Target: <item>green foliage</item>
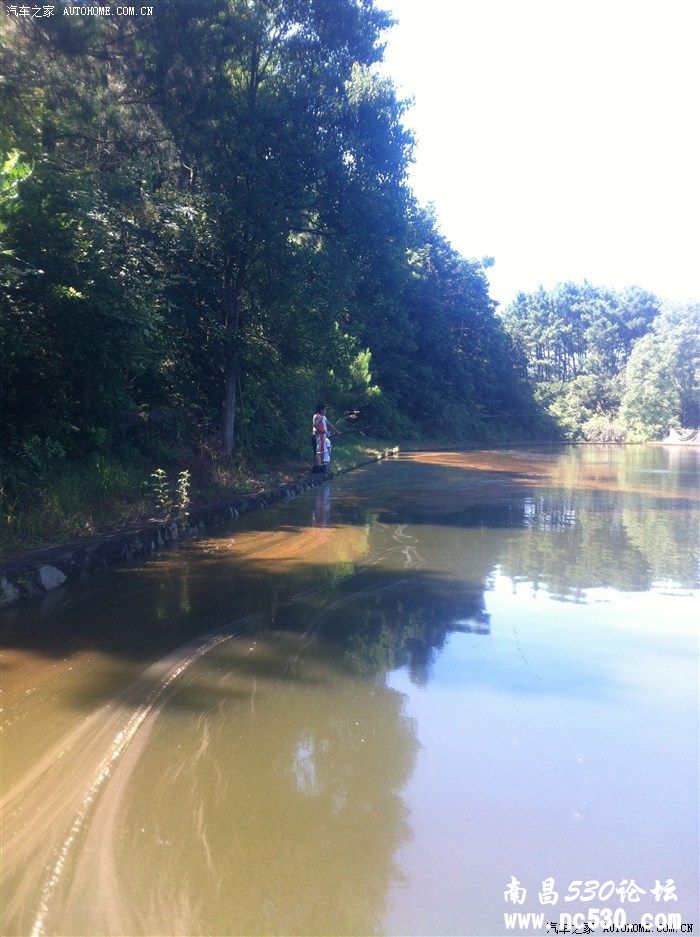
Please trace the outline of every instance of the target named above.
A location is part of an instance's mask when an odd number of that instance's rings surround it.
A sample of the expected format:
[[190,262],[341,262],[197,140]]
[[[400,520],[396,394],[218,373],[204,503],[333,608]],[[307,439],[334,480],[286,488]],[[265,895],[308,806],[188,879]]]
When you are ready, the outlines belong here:
[[[0,166],[0,206],[4,217],[8,216],[18,198],[19,184],[31,174],[31,168],[28,164],[21,161],[21,154],[19,150],[15,149],[8,152],[4,161]],[[0,215],[0,235],[7,229],[7,224]],[[1,253],[6,257],[11,257],[12,253],[7,249]]]
[[22,454],[25,465],[31,470],[38,474],[51,469],[58,463],[65,459],[65,451],[62,445],[57,441],[49,438],[43,439],[35,435],[25,440],[22,445]]
[[582,434],[585,439],[590,442],[601,443],[621,443],[626,441],[628,433],[624,423],[620,419],[615,419],[603,414],[597,414],[582,423],[581,428]]
[[173,517],[181,531],[187,529],[187,522],[190,515],[191,497],[191,474],[190,470],[184,470],[179,473],[174,484],[170,482],[167,472],[162,468],[157,468],[149,477],[153,480],[147,483],[151,498],[161,518],[169,520]]
[[26,549],[33,549],[119,526],[144,515],[148,508],[140,496],[142,469],[139,464],[114,457],[101,455],[79,461],[52,460],[31,465],[29,460],[11,466],[12,474],[5,469],[0,501],[0,539],[3,551],[11,555]]
[[173,507],[174,502],[171,487],[164,469],[158,468],[150,476],[153,480],[150,484],[152,497],[161,516],[165,518],[169,517]]
[[189,517],[191,474],[188,470],[184,470],[179,473],[175,487],[176,500],[175,501],[175,508],[177,512],[178,522],[182,527],[186,528]]
[[638,439],[661,439],[673,424],[689,427],[700,426],[700,306],[696,305],[687,307],[668,307],[655,323],[654,329],[640,340],[634,348],[625,375],[624,392],[620,409],[620,418],[632,436]]
[[660,303],[654,296],[638,288],[631,288],[621,292],[597,287],[585,281],[583,284],[561,283],[548,292],[541,288],[530,294],[521,293],[503,313],[503,320],[509,332],[525,357],[529,374],[534,381],[568,381],[582,374],[596,375],[601,381],[614,377],[624,367],[634,342],[648,331],[660,310]]
[[636,288],[620,292],[602,289],[587,284],[561,284],[549,293],[541,288],[531,295],[521,294],[502,316],[515,344],[523,354],[538,402],[544,406],[568,438],[602,442],[638,441],[663,437],[674,420],[686,426],[698,426],[698,306],[665,308],[650,294]]
[[96,17],[4,18],[0,98],[0,338],[2,348],[0,424],[7,494],[31,504],[36,477],[61,465],[130,464],[169,464],[174,450],[203,452],[220,440],[223,450],[252,455],[306,453],[310,415],[321,397],[330,404],[335,420],[351,414],[354,426],[382,437],[444,434],[457,442],[497,435],[501,427],[538,428],[542,425],[512,339],[505,334],[488,294],[484,263],[462,258],[438,232],[433,216],[417,207],[406,182],[413,141],[401,122],[405,104],[376,69],[389,16],[369,0],[162,1],[156,20]]
[[381,394],[381,390],[377,385],[372,383],[372,376],[370,372],[371,354],[369,348],[359,352],[349,367],[349,375],[352,381],[349,392],[360,407],[361,406]]

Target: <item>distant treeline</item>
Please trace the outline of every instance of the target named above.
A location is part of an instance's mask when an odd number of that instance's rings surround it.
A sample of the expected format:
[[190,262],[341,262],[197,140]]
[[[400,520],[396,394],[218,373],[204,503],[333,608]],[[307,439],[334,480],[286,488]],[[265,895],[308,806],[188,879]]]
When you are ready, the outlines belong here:
[[4,17],[2,24],[0,143],[0,276],[2,292],[2,437],[5,464],[45,466],[56,460],[197,441],[226,451],[295,452],[305,445],[312,406],[321,398],[375,436],[426,435],[460,440],[493,438],[510,427],[535,434],[541,430],[527,379],[489,295],[483,263],[462,258],[438,232],[433,215],[417,205],[406,182],[413,147],[393,85],[376,70],[389,17],[369,0],[161,0],[152,18]]
[[585,284],[562,283],[550,291],[541,288],[532,294],[520,294],[501,316],[519,352],[515,359],[525,365],[527,378],[533,382],[536,399],[546,407],[566,437],[600,441],[639,441],[662,438],[671,426],[700,427],[700,303],[676,304],[663,303],[653,295],[638,288],[616,291]]

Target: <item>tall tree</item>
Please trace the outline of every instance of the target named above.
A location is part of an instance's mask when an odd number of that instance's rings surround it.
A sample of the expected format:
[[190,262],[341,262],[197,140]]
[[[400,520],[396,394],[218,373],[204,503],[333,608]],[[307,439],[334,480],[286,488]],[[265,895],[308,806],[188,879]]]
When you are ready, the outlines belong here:
[[[179,145],[184,161],[191,166],[192,183],[207,192],[209,211],[216,217],[221,251],[225,347],[222,416],[222,442],[227,453],[233,450],[237,391],[245,325],[255,317],[258,294],[267,271],[283,264],[299,233],[318,239],[325,238],[343,213],[342,195],[348,165],[385,156],[365,146],[360,158],[345,142],[347,123],[339,127],[344,112],[352,108],[354,88],[363,68],[379,60],[381,30],[389,24],[387,15],[358,0],[271,0],[254,4],[232,0],[212,5],[163,2],[157,24],[147,25],[133,59],[134,73]],[[403,164],[391,170],[403,174]]]
[[668,306],[656,321],[653,330],[641,338],[634,347],[625,373],[624,390],[620,412],[621,420],[635,436],[645,438],[661,438],[672,424],[688,427],[699,427],[700,421],[700,304]]
[[615,419],[620,405],[625,368],[635,343],[649,331],[660,311],[660,301],[651,294],[638,288],[619,291],[603,288],[584,282],[583,284],[561,283],[551,290],[540,288],[532,294],[520,294],[501,316],[517,348],[525,357],[529,374],[535,385],[537,396],[568,435],[575,437],[587,434],[586,424],[594,419],[596,435],[600,429],[600,419]]

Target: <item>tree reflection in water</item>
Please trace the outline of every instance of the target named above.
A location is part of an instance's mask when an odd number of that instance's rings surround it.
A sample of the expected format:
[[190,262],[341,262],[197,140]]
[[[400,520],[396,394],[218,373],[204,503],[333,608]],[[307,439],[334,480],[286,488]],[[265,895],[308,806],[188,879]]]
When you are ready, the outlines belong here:
[[586,589],[605,587],[625,591],[647,591],[655,582],[666,581],[683,588],[698,588],[697,553],[697,513],[684,504],[678,506],[664,502],[650,511],[647,497],[633,493],[611,495],[598,492],[548,493],[526,500],[523,506],[522,534],[507,544],[499,561],[504,574],[544,587],[552,594],[563,598],[582,597]]
[[[453,454],[390,464],[314,492],[143,566],[115,572],[7,613],[3,637],[11,661],[3,689],[12,723],[4,735],[5,783],[20,784],[49,739],[62,752],[62,737],[89,717],[97,722],[125,708],[125,717],[159,692],[144,666],[195,637],[253,616],[256,621],[192,665],[158,700],[158,708],[116,767],[77,843],[51,912],[66,933],[377,933],[382,926],[397,854],[410,832],[403,795],[418,752],[415,724],[407,714],[405,696],[390,687],[389,673],[405,667],[414,685],[426,687],[437,656],[455,631],[483,636],[461,642],[460,681],[475,674],[511,691],[520,689],[524,674],[481,652],[491,646],[487,598],[497,572],[545,588],[555,597],[585,601],[587,589],[647,590],[660,581],[696,588],[695,454],[672,457],[658,450],[593,448],[560,452]],[[25,852],[3,871],[6,894],[18,894],[16,932],[31,930],[31,914],[55,846],[29,816],[45,795],[58,798],[51,819],[60,842],[73,823],[72,798],[88,784],[97,762],[88,742],[61,755],[9,819]],[[83,660],[66,682],[42,685],[45,674],[75,658]],[[589,674],[588,692],[600,690]]]
[[[93,825],[101,838],[112,833],[117,881],[108,883],[104,908],[111,906],[122,933],[155,933],[166,919],[173,933],[377,934],[390,884],[397,876],[393,855],[409,835],[406,809],[399,795],[412,771],[417,747],[414,722],[404,714],[404,695],[386,687],[381,680],[364,681],[339,675],[322,656],[306,651],[293,680],[288,673],[289,658],[279,647],[296,648],[298,635],[277,636],[274,642],[259,641],[255,654],[266,659],[263,678],[254,667],[242,676],[239,664],[246,658],[249,643],[231,644],[205,663],[206,679],[240,692],[199,714],[177,708],[177,694],[159,722],[129,781],[127,794],[118,805],[105,804],[107,831],[100,815]],[[74,907],[80,914],[81,901],[76,890]],[[82,871],[88,884],[91,872],[87,865]],[[115,912],[114,893],[122,896]],[[81,869],[75,877],[80,889]]]

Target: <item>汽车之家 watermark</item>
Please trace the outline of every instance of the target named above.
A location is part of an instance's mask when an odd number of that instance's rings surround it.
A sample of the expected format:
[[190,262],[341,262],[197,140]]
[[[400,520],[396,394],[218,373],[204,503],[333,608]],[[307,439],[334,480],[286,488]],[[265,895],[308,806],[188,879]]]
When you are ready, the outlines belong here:
[[8,15],[20,18],[28,18],[47,17],[58,15],[79,17],[94,16],[102,17],[106,16],[129,17],[154,15],[154,6],[140,5],[103,5],[87,4],[83,5],[69,4],[63,5],[59,8],[55,5],[45,5],[37,6],[21,4],[6,4],[5,8]]
[[6,5],[6,11],[8,15],[12,15],[18,17],[28,18],[47,17],[54,15],[55,5],[30,6],[26,5],[15,5]]

